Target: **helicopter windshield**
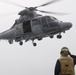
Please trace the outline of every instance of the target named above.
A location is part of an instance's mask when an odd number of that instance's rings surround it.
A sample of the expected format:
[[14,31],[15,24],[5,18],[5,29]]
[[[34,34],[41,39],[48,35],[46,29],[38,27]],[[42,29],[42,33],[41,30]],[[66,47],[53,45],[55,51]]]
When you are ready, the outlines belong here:
[[47,21],[50,22],[57,21],[57,19],[56,18],[51,16],[47,16]]
[[32,21],[32,25],[37,25],[41,24],[40,19],[33,19]]

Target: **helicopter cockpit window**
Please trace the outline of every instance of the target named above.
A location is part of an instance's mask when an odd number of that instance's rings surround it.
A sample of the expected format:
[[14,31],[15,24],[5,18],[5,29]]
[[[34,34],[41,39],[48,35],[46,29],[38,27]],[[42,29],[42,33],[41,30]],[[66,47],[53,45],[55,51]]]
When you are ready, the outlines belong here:
[[37,25],[41,24],[39,19],[33,19],[32,21],[32,25]]
[[51,18],[55,21],[56,21],[58,20],[54,17]]
[[54,20],[54,18],[52,17],[47,16],[47,21],[49,22],[53,22]]
[[49,17],[48,15],[47,19],[50,27],[54,27],[58,26],[57,21],[57,19],[51,16]]
[[45,17],[43,17],[41,18],[42,24],[46,24],[47,22]]

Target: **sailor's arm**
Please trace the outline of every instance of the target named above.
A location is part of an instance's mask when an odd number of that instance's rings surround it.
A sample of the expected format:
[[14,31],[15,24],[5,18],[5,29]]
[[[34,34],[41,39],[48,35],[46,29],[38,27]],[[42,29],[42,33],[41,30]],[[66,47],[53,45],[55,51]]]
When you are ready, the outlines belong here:
[[60,61],[58,59],[55,66],[54,75],[59,75],[60,71],[60,66],[61,68],[60,63]]
[[76,55],[72,55],[69,51],[69,55],[74,59],[74,65],[76,65]]

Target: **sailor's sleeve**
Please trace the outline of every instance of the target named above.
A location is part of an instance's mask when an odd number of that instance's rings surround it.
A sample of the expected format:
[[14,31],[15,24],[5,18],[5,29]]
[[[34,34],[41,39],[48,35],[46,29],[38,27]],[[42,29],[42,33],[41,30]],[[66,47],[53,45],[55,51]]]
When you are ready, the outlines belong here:
[[58,59],[55,66],[54,75],[59,75],[61,66],[60,65],[60,61]]

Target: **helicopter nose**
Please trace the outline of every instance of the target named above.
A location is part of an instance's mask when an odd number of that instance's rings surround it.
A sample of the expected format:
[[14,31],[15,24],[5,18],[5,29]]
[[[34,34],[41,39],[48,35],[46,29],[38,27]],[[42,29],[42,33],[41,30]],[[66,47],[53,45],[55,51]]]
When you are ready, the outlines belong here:
[[72,27],[72,23],[68,22],[61,22],[60,25],[60,29],[63,30],[68,30]]

